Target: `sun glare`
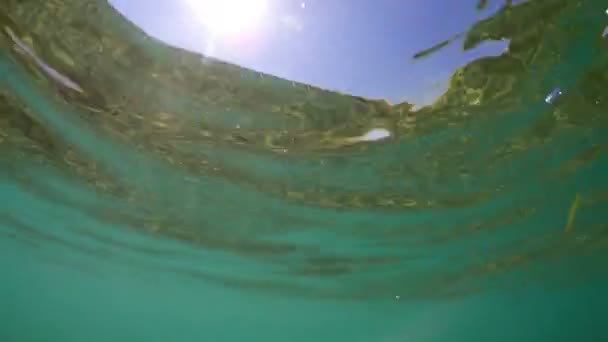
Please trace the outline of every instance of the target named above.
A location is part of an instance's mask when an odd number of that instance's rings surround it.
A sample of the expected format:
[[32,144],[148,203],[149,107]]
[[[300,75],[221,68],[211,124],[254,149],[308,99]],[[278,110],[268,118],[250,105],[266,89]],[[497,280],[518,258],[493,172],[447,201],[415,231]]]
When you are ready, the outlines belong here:
[[268,10],[268,0],[187,0],[189,7],[209,32],[215,35],[226,36],[234,36],[249,32],[258,28],[262,21]]

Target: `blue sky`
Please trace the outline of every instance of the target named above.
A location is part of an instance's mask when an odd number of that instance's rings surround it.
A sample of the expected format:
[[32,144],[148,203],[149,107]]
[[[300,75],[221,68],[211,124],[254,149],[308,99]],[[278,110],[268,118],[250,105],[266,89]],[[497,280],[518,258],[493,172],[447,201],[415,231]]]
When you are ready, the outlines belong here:
[[411,55],[465,30],[477,20],[498,9],[498,1],[491,1],[488,11],[478,13],[475,0],[268,0],[267,11],[259,23],[248,30],[246,35],[218,36],[206,28],[204,18],[187,1],[223,2],[228,0],[110,0],[116,8],[151,35],[169,43],[277,76],[347,93],[375,98],[384,98],[394,103],[406,100],[420,105],[428,103],[444,91],[447,79],[456,68],[479,56],[499,54],[505,48],[505,43],[487,43],[472,51],[462,52],[460,41],[429,57],[413,62]]

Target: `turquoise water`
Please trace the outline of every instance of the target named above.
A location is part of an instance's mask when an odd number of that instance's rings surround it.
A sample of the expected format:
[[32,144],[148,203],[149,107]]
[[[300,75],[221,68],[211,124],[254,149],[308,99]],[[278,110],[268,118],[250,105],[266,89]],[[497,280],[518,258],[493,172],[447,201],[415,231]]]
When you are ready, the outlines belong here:
[[[57,1],[45,8],[10,0],[1,8],[0,122],[0,341],[608,341],[606,277],[608,136],[606,114],[608,99],[608,42],[600,36],[608,22],[601,1],[583,1],[536,20],[546,24],[523,70],[487,67],[483,73],[502,88],[470,103],[471,90],[415,112],[416,128],[405,125],[398,107],[321,90],[207,60],[147,38],[101,1]],[[16,48],[20,42],[32,46],[39,58],[81,86],[83,92],[57,82],[32,56]],[[349,144],[348,139],[379,125],[392,131],[390,140]],[[94,2],[98,11],[86,26],[70,31]],[[551,104],[543,100],[557,86],[563,93]]]

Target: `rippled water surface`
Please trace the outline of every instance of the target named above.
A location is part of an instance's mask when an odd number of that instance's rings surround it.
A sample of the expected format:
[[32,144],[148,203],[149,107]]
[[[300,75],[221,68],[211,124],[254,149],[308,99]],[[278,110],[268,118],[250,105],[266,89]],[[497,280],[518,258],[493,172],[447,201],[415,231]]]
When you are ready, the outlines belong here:
[[[606,2],[591,0],[543,0],[488,2],[497,9],[444,41],[430,41],[416,53],[404,57],[403,64],[415,69],[451,49],[466,53],[490,41],[505,43],[504,52],[476,58],[452,72],[441,95],[426,104],[390,103],[330,90],[261,73],[169,45],[144,33],[104,0],[1,1],[0,12],[0,341],[605,341],[607,309],[608,185],[608,47]],[[462,2],[472,11],[483,10],[486,2]]]

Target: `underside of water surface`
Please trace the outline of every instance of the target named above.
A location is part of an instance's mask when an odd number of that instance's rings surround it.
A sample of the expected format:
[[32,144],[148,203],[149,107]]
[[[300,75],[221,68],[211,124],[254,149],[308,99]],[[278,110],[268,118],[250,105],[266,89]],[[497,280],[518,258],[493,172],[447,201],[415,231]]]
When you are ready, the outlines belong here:
[[169,45],[145,34],[104,0],[0,1],[0,341],[608,341],[607,319],[608,193],[608,39],[601,35],[608,23],[605,0],[533,0],[506,5],[456,38],[442,42],[413,56],[414,61],[439,53],[449,44],[461,44],[466,51],[487,41],[506,40],[509,47],[500,55],[480,58],[453,72],[446,92],[429,105],[396,104],[339,93],[253,71]]

